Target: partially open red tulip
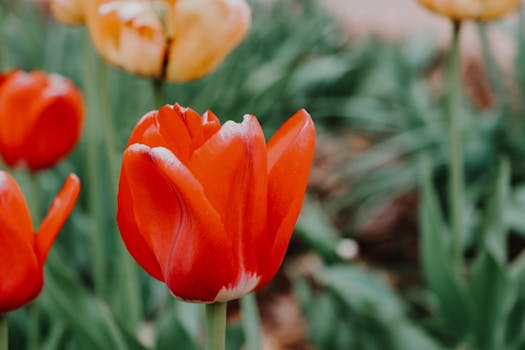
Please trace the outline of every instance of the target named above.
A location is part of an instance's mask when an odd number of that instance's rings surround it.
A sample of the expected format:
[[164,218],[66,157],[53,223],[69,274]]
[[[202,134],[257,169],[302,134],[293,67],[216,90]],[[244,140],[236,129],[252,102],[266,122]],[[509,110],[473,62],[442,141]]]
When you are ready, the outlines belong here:
[[37,233],[35,234],[30,214],[22,192],[14,179],[6,172],[0,170],[0,314],[14,310],[28,303],[38,296],[43,286],[43,267],[51,247],[56,237],[73,208],[79,194],[80,184],[76,175],[70,174],[62,189],[53,202]]
[[228,122],[221,126],[216,116],[209,110],[202,117],[192,110],[175,105],[163,107],[144,116],[135,127],[124,154],[119,189],[117,218],[122,237],[129,251],[139,264],[152,276],[164,282],[175,296],[186,301],[204,302],[225,301],[238,298],[263,286],[274,277],[283,259],[303,201],[315,143],[315,129],[309,114],[304,110],[299,111],[280,128],[267,144],[262,130],[255,116],[246,115],[242,123]]
[[17,70],[6,74],[0,74],[0,154],[7,165],[14,166],[24,165],[32,171],[36,171],[51,167],[69,153],[78,141],[80,136],[84,117],[84,108],[81,93],[72,82],[58,75],[35,71],[28,73]]

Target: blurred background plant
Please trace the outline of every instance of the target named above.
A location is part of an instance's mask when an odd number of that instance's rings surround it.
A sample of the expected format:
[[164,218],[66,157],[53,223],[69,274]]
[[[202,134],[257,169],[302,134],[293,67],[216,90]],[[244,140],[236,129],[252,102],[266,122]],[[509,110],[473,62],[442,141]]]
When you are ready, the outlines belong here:
[[[348,38],[318,0],[279,0],[272,3],[252,1],[253,25],[248,37],[213,74],[197,82],[166,86],[167,99],[203,112],[209,108],[222,118],[240,120],[244,113],[256,114],[268,135],[299,108],[306,107],[316,122],[319,138],[309,192],[289,253],[279,276],[258,295],[266,349],[525,349],[525,259],[521,253],[525,244],[525,168],[521,163],[525,156],[525,65],[525,12],[512,22],[476,25],[483,50],[482,58],[465,60],[462,80],[467,102],[462,105],[467,188],[465,206],[465,269],[458,272],[448,266],[450,243],[447,239],[446,164],[449,150],[443,52],[434,37],[418,33],[395,43],[376,37]],[[0,68],[40,69],[63,74],[82,87],[87,106],[86,133],[100,141],[89,145],[85,136],[69,160],[38,177],[42,204],[47,206],[69,171],[77,172],[85,188],[73,214],[50,255],[43,295],[35,304],[10,316],[11,346],[16,349],[135,349],[200,348],[202,307],[175,301],[160,283],[154,282],[138,269],[127,270],[115,221],[114,176],[130,131],[141,115],[154,108],[152,83],[109,66],[98,58],[83,27],[63,27],[49,16],[45,2],[0,0]],[[503,68],[496,63],[487,30],[496,29],[516,44],[515,65]],[[246,340],[237,305],[229,309],[228,349],[239,349]],[[107,129],[115,128],[117,150],[107,142]],[[18,173],[22,188],[30,188],[29,179]]]

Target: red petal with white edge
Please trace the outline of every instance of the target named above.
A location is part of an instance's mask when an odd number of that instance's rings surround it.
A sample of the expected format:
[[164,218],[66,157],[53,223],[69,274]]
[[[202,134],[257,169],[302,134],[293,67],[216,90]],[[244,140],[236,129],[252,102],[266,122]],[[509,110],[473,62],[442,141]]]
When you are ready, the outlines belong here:
[[212,302],[223,286],[229,283],[236,274],[235,268],[230,259],[231,247],[218,214],[205,197],[202,186],[172,152],[164,148],[151,148],[141,145],[134,145],[126,150],[124,161],[126,165],[128,178],[133,199],[132,203],[138,230],[153,249],[162,269],[167,286],[174,295],[184,300],[206,302]]
[[27,245],[32,247],[34,243],[34,234],[32,222],[25,198],[20,188],[13,177],[8,173],[4,171],[0,171],[0,219],[2,222],[1,230],[5,229],[16,233]]
[[186,163],[190,156],[191,152],[191,138],[184,117],[183,111],[179,105],[170,106],[168,105],[161,108],[158,113],[159,131],[167,142],[167,147],[181,162]]
[[41,265],[45,263],[50,249],[54,241],[74,207],[80,191],[80,181],[76,175],[70,174],[66,180],[65,184],[59,193],[55,198],[46,216],[41,225],[35,241],[35,252]]
[[315,146],[315,128],[310,116],[305,110],[300,110],[285,123],[275,134],[268,143],[268,172],[269,176],[268,195],[268,212],[269,234],[273,242],[273,246],[266,256],[268,262],[265,266],[262,280],[258,287],[262,287],[274,276],[282,262],[301,208],[305,192]]
[[150,244],[142,235],[139,231],[136,223],[133,205],[133,200],[130,186],[128,178],[128,168],[126,165],[126,154],[125,152],[119,183],[117,220],[121,236],[129,252],[141,267],[152,276],[160,281],[164,281],[163,274],[159,264]]
[[[193,154],[189,164],[190,170],[203,186],[207,197],[215,208],[220,214],[228,236],[228,240],[233,243],[233,256],[235,263],[241,267],[237,277],[240,281],[243,273],[259,275],[259,257],[270,247],[266,232],[267,191],[268,183],[267,175],[266,144],[263,132],[256,118],[252,116],[245,116],[244,121],[240,124],[229,121]],[[236,285],[234,281],[230,289],[235,289]],[[253,289],[258,281],[254,281]]]
[[33,299],[40,291],[42,287],[42,271],[33,250],[34,239],[31,219],[23,195],[14,179],[6,172],[0,170],[0,243],[0,277],[0,314],[16,309]]
[[220,129],[221,125],[220,121],[216,115],[210,110],[209,110],[204,113],[202,117],[203,119],[203,143],[207,140]]

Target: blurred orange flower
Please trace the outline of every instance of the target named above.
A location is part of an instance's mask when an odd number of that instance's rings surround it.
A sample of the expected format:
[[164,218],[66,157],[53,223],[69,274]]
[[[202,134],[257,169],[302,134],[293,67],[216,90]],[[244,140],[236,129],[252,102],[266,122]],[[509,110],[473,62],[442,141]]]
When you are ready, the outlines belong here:
[[52,166],[70,152],[78,141],[80,136],[84,117],[84,106],[81,93],[71,81],[59,75],[35,71],[28,73],[18,70],[5,74],[0,74],[0,154],[8,166],[26,165],[31,171],[38,171]]
[[60,21],[66,24],[78,24],[82,23],[84,18],[84,14],[82,6],[82,0],[51,0],[51,9],[54,16]]
[[447,16],[455,20],[474,20],[487,21],[500,18],[510,13],[516,9],[520,3],[520,0],[418,0],[422,5],[433,11],[442,15]]
[[112,0],[54,0],[53,8],[56,17],[64,23],[78,23],[82,17],[78,15],[83,12],[85,21],[96,49],[105,60],[132,73],[166,79],[175,82],[183,82],[203,77],[213,71],[240,42],[247,33],[251,23],[251,11],[245,0]]
[[44,281],[43,267],[54,240],[74,207],[80,190],[80,181],[73,173],[69,175],[62,189],[55,199],[39,229],[38,233],[35,234],[30,214],[24,197],[14,178],[5,171],[0,171],[0,314],[15,310],[36,298],[42,289]]

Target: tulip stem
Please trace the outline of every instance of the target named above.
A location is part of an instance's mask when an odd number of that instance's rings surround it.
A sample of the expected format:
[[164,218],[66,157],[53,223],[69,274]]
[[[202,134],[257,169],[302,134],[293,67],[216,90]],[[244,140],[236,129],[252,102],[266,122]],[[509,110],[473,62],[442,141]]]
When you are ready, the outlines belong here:
[[461,22],[453,21],[453,37],[449,60],[448,75],[448,93],[449,133],[450,144],[449,183],[449,196],[451,215],[452,237],[452,247],[454,259],[460,264],[462,257],[463,217],[464,191],[464,163],[462,145],[462,132],[460,102],[461,93],[460,88],[461,84],[460,63],[460,36]]
[[[117,154],[117,134],[115,130],[114,115],[111,104],[108,76],[107,64],[99,61],[97,73],[97,78],[100,104],[103,121],[103,132],[104,142],[111,184],[110,189],[111,197],[113,201],[117,201],[119,175],[118,166],[119,160]],[[117,244],[119,248],[118,254],[120,273],[122,280],[123,289],[125,293],[121,299],[122,303],[120,304],[122,309],[120,313],[126,316],[125,319],[132,328],[137,327],[141,317],[142,308],[137,269],[127,253],[123,244],[120,240]],[[117,228],[114,235],[118,236]],[[115,213],[111,212],[111,216],[114,217]]]
[[206,346],[206,350],[225,350],[226,330],[226,317],[227,303],[215,302],[217,303],[207,304],[206,307],[206,329],[207,333]]
[[[30,197],[29,204],[34,230],[38,232],[38,228],[41,221],[42,210],[41,209],[41,197],[38,173],[29,173],[30,187]],[[39,348],[40,338],[40,309],[37,298],[33,303],[29,309],[28,340],[28,349],[34,350]]]
[[39,224],[41,219],[41,205],[40,188],[38,175],[35,173],[29,173],[30,183],[30,209],[32,216],[33,225],[36,231],[38,231]]
[[88,183],[90,190],[88,194],[88,209],[90,220],[90,250],[92,262],[95,290],[98,295],[102,297],[106,297],[106,283],[105,272],[108,265],[106,261],[104,236],[104,231],[102,227],[102,211],[101,207],[103,202],[102,185],[101,177],[99,171],[100,167],[99,160],[99,127],[97,119],[98,115],[98,103],[97,88],[94,81],[95,77],[95,72],[96,58],[91,48],[89,40],[86,40],[85,47],[84,72],[83,79],[87,109],[86,128],[86,136],[87,140],[86,153],[86,164]]
[[154,104],[154,109],[159,109],[166,104],[165,87],[165,80],[161,78],[158,78],[153,80],[153,95],[155,106]]
[[252,350],[260,350],[262,345],[261,339],[260,328],[260,321],[259,314],[256,297],[255,293],[251,293],[246,295],[240,300],[242,312],[242,323],[246,340],[247,345],[247,349]]
[[8,325],[7,314],[0,314],[0,350],[8,350]]

